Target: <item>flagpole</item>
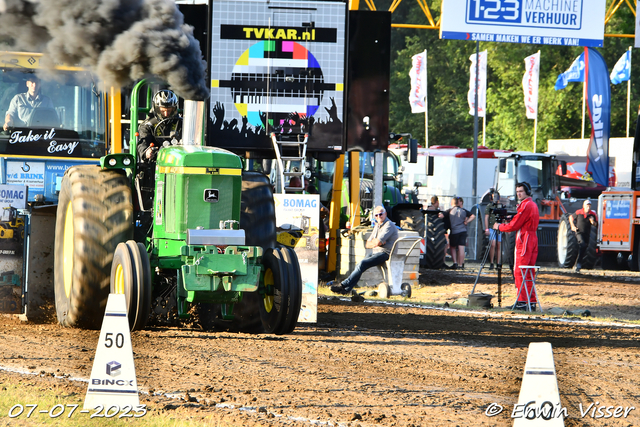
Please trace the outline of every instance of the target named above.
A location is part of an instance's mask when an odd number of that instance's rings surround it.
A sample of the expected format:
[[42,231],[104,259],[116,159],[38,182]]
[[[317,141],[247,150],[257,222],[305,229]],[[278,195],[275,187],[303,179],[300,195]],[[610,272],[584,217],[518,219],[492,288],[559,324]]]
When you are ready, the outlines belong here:
[[536,112],[536,117],[534,120],[534,135],[533,148],[533,152],[536,153],[537,151],[537,122],[538,122],[537,118],[537,114]]
[[[629,135],[630,111],[630,88],[631,82],[630,78],[626,81],[628,82],[627,87],[627,104],[626,125],[626,136],[628,139]],[[632,47],[630,45],[629,50],[629,57],[630,61],[629,62],[631,62],[631,51]],[[629,69],[631,68],[631,64],[629,63]]]
[[486,147],[485,139],[486,131],[486,112],[485,110],[485,114],[483,117],[483,130],[482,145]]
[[424,53],[425,62],[424,71],[424,75],[425,99],[425,148],[428,148],[429,144],[428,143],[428,100],[427,69],[427,51],[425,48]]
[[586,104],[585,106],[586,90],[586,83],[587,82],[583,81],[583,86],[582,107],[582,120],[581,135],[581,139],[584,139],[585,115],[585,110]]

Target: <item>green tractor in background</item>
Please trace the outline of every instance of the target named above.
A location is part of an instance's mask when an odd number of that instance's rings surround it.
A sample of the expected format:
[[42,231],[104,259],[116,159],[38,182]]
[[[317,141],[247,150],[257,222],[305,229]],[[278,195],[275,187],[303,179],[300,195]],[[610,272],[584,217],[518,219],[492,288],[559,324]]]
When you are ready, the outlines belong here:
[[[382,197],[383,203],[389,214],[389,218],[404,230],[417,231],[422,237],[425,232],[425,223],[421,205],[414,193],[406,194],[403,185],[402,174],[404,170],[401,157],[391,151],[385,151],[383,155]],[[359,152],[360,194],[360,213],[363,218],[368,217],[373,207],[375,152]],[[322,162],[318,161],[313,174],[315,179],[314,183],[320,195],[320,201],[328,207],[331,200],[335,162]],[[344,228],[351,214],[348,210],[349,202],[349,156],[345,155],[343,176],[341,208],[340,228]],[[411,134],[398,134],[390,133],[390,140],[397,140],[404,136],[408,136],[409,142],[406,152],[405,161],[415,163],[417,155],[417,141],[411,138]]]
[[143,81],[134,86],[131,99],[130,153],[113,153],[102,158],[99,166],[75,166],[67,171],[62,181],[55,232],[55,300],[57,317],[61,325],[95,329],[101,326],[109,292],[125,294],[131,330],[143,329],[150,319],[157,322],[186,319],[203,307],[219,322],[231,324],[244,331],[283,334],[291,333],[295,327],[301,307],[302,287],[299,265],[295,252],[289,248],[276,248],[275,212],[271,187],[266,176],[256,172],[245,171],[240,157],[226,150],[206,146],[166,144],[159,150],[155,167],[150,170],[137,162],[136,137],[139,116],[149,111],[153,86]]

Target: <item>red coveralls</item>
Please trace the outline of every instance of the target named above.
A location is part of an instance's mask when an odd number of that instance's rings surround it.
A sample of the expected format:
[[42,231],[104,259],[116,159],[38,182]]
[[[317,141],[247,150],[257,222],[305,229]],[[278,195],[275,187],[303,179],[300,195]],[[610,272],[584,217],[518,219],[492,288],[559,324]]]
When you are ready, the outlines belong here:
[[[525,265],[534,266],[537,260],[538,250],[537,230],[539,222],[539,211],[536,203],[532,201],[531,197],[527,197],[519,205],[517,209],[517,213],[508,224],[499,224],[499,231],[506,232],[518,231],[515,240],[515,255],[514,270],[515,282],[519,295],[518,302],[526,302],[526,296],[524,291],[520,294],[520,289],[522,285],[523,279],[519,265]],[[532,294],[532,284],[528,288],[531,303],[537,302],[536,294]]]

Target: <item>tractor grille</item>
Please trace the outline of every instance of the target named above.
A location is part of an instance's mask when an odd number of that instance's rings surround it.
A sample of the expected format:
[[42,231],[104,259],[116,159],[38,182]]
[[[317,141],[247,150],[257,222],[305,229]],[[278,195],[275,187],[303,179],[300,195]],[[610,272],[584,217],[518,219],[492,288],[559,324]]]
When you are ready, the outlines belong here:
[[360,201],[362,209],[365,210],[373,208],[373,181],[364,179],[360,181]]
[[[166,207],[165,211],[166,219],[166,232],[171,233],[185,233],[187,229],[193,229],[200,227],[207,229],[218,229],[221,220],[239,219],[239,211],[241,188],[241,177],[212,175],[189,175],[167,174]],[[218,202],[208,202],[204,200],[204,193],[206,189],[218,190]]]

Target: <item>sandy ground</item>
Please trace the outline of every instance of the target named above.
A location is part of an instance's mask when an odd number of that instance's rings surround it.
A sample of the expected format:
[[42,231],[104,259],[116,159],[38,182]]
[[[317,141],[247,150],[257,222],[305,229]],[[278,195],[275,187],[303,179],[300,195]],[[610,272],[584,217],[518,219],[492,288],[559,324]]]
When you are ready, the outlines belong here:
[[[150,406],[150,417],[182,412],[223,425],[251,426],[306,425],[381,426],[513,426],[512,412],[517,402],[529,343],[542,341],[552,343],[562,406],[567,410],[566,426],[640,426],[640,390],[638,380],[640,327],[631,321],[640,319],[640,272],[585,271],[581,274],[545,267],[537,279],[543,309],[556,308],[558,314],[525,314],[497,307],[497,273],[480,274],[476,291],[494,294],[494,309],[466,309],[464,303],[474,284],[478,265],[468,264],[464,271],[422,271],[421,284],[409,300],[394,296],[392,305],[367,297],[363,303],[328,295],[325,287],[318,302],[318,324],[299,324],[292,335],[282,336],[201,331],[192,327],[151,329],[131,334],[141,402]],[[27,376],[0,370],[0,383],[20,383],[84,395],[88,384],[67,378],[89,378],[99,332],[66,329],[54,324],[25,324],[7,315],[0,317],[0,356],[2,367],[37,373]],[[503,275],[502,307],[512,304],[515,294],[511,277]],[[8,426],[7,409],[0,407],[0,422]],[[617,406],[627,409],[627,416],[612,416]],[[566,312],[590,311],[591,316],[567,316]]]

